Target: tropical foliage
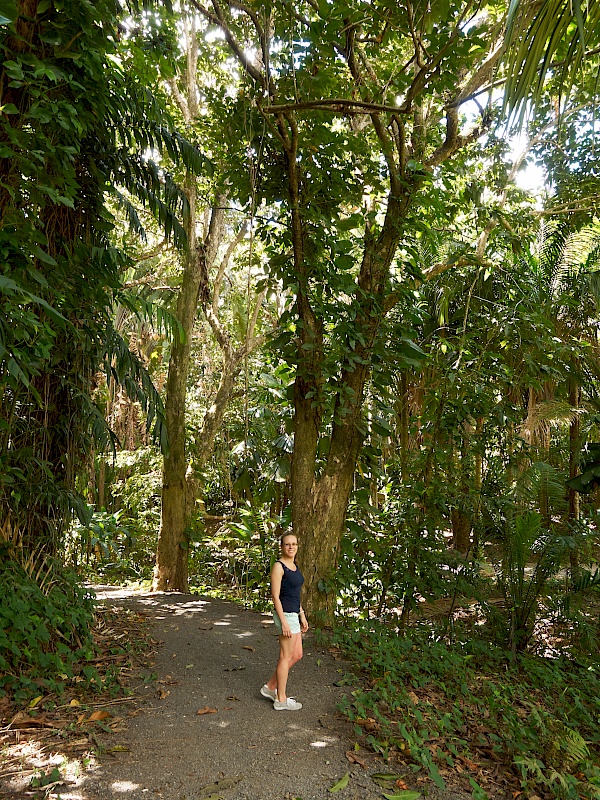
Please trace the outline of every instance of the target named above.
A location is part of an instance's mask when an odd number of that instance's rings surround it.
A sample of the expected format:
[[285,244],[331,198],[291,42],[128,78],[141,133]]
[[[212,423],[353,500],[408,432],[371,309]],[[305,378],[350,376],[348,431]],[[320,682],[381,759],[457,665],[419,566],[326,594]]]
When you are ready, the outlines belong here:
[[[29,691],[39,681],[70,679],[91,654],[92,601],[55,557],[88,579],[154,581],[154,588],[218,592],[262,609],[268,602],[267,578],[278,535],[292,526],[300,540],[308,607],[339,627],[336,639],[356,664],[343,710],[381,756],[399,750],[441,786],[447,766],[475,763],[484,750],[517,771],[523,790],[559,797],[597,797],[598,519],[600,478],[598,149],[595,122],[598,71],[597,8],[594,2],[570,4],[285,2],[157,4],[152,13],[133,4],[20,0],[2,25],[0,144],[0,589],[10,599],[1,610],[0,691]],[[526,164],[544,172],[544,187],[534,193],[519,182]],[[539,697],[544,681],[557,687],[551,698]],[[486,796],[472,773],[474,797]]]

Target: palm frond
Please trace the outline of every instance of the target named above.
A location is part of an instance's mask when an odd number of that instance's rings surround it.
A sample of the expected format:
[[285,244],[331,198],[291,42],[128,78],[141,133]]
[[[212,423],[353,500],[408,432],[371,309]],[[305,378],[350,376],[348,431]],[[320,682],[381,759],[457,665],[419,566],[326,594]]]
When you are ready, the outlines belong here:
[[178,341],[183,344],[185,341],[185,332],[181,323],[177,317],[161,304],[150,301],[137,294],[126,292],[121,292],[118,297],[120,302],[140,319],[148,320],[158,328],[159,332],[163,333],[171,342]]
[[163,126],[159,125],[154,129],[156,139],[156,143],[162,145],[169,155],[175,164],[182,165],[193,174],[198,176],[207,175],[210,177],[214,174],[214,166],[210,160],[191,142],[175,130],[172,131]]
[[515,493],[516,499],[525,505],[539,501],[542,496],[553,510],[560,509],[564,503],[565,495],[565,487],[563,475],[553,466],[544,462],[536,462],[518,476],[515,486]]
[[555,400],[544,400],[534,404],[530,410],[527,419],[520,428],[520,432],[522,436],[535,434],[540,429],[545,426],[558,427],[568,427],[582,413],[581,409],[575,408],[565,401]]
[[123,211],[127,220],[131,232],[139,236],[144,242],[147,241],[146,231],[139,217],[137,210],[131,201],[120,191],[115,187],[112,194],[118,208]]
[[124,388],[130,398],[139,402],[146,415],[146,429],[151,432],[154,440],[158,442],[163,453],[168,452],[168,442],[163,400],[155,387],[149,374],[140,361],[131,351],[122,336],[115,330],[113,326],[109,325],[106,332],[105,365],[107,380],[113,377],[118,384]]
[[[548,74],[554,69],[559,75],[559,92],[561,96],[567,96],[584,64],[586,49],[594,43],[600,28],[600,3],[596,0],[544,0],[540,3],[528,3],[523,0],[512,0],[508,12],[505,39],[505,47],[508,76],[505,87],[505,108],[522,120],[529,100],[535,104],[540,101],[544,84]],[[561,64],[555,65],[554,60],[563,46],[566,51]]]
[[184,250],[187,245],[187,236],[179,216],[185,220],[189,215],[189,203],[185,194],[168,173],[161,173],[157,165],[151,161],[144,161],[138,157],[126,155],[121,158],[122,167],[115,171],[115,180],[122,185],[145,206],[148,207],[163,229],[167,240],[172,239],[177,248]]

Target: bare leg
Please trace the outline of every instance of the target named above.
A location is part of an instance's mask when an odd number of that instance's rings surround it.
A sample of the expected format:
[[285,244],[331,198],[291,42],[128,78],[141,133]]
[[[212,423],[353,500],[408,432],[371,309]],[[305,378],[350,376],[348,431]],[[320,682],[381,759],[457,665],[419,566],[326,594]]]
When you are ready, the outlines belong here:
[[277,689],[277,698],[280,702],[284,702],[287,698],[286,691],[287,681],[290,668],[300,659],[295,657],[298,653],[298,642],[300,639],[300,658],[301,656],[301,633],[293,634],[290,638],[282,636],[279,637],[280,647],[280,654],[275,674]]
[[[303,644],[301,635],[297,633],[292,639],[296,638],[296,642],[290,659],[288,665],[288,672],[294,664],[303,658]],[[271,690],[277,690],[278,685],[277,669],[272,675],[266,685]],[[284,637],[280,637],[280,660],[281,658],[281,641]],[[287,639],[288,643],[291,640]]]

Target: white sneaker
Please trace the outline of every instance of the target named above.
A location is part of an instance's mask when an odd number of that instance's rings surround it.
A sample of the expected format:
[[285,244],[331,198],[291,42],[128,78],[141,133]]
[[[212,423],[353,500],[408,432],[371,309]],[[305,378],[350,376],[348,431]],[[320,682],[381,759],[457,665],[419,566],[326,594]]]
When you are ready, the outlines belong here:
[[295,700],[294,698],[288,697],[285,702],[278,701],[276,698],[273,705],[275,710],[290,710],[294,711],[302,709],[302,704]]
[[260,692],[262,696],[271,700],[274,701],[277,699],[277,690],[275,689],[272,690],[268,688],[267,683],[261,687]]

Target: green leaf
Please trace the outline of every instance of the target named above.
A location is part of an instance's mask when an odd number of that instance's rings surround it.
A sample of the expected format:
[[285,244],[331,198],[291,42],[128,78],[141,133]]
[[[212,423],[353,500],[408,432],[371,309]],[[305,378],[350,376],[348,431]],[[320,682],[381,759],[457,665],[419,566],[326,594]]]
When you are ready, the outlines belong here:
[[396,794],[388,794],[384,793],[383,796],[388,800],[416,800],[421,796],[420,792],[408,790],[404,790]]
[[57,266],[57,261],[44,251],[37,245],[33,245],[31,249],[32,253],[41,261],[48,264],[53,266]]
[[439,772],[437,766],[433,762],[429,762],[428,769],[429,775],[438,788],[443,789],[446,787],[445,782],[443,778]]
[[5,25],[10,23],[17,18],[16,0],[0,0],[0,25]]
[[332,793],[340,791],[344,789],[348,785],[349,781],[349,773],[346,773],[337,783],[330,787],[328,791]]
[[398,774],[386,773],[374,773],[371,777],[375,779],[383,780],[388,781],[395,781],[404,777]]

